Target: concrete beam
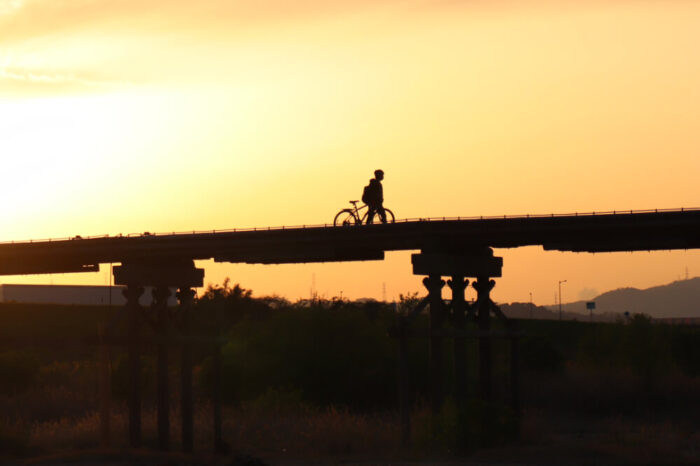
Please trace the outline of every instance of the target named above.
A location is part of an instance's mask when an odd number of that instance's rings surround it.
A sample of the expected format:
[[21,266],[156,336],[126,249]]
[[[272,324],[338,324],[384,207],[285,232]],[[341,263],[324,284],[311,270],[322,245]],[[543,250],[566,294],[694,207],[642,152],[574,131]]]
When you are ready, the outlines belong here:
[[442,276],[481,277],[501,277],[503,261],[502,257],[494,257],[491,249],[482,250],[484,251],[463,253],[424,252],[412,255],[413,273],[416,275],[429,275],[434,274]]
[[0,275],[18,275],[41,274],[68,273],[99,272],[99,264],[87,264],[68,262],[40,261],[42,262],[22,261],[19,257],[15,262],[9,263],[0,263]]
[[124,264],[120,266],[115,266],[113,270],[116,285],[124,285],[137,284],[141,286],[166,287],[172,286],[183,287],[199,287],[203,286],[204,276],[204,269],[199,269],[194,267],[194,262],[185,263],[171,264],[164,263],[160,264]]
[[384,260],[385,254],[383,250],[362,248],[324,248],[316,246],[312,249],[308,247],[301,247],[282,252],[272,251],[268,250],[264,251],[236,253],[223,255],[218,255],[214,258],[216,262],[243,262],[251,264],[268,264],[301,263],[334,262]]

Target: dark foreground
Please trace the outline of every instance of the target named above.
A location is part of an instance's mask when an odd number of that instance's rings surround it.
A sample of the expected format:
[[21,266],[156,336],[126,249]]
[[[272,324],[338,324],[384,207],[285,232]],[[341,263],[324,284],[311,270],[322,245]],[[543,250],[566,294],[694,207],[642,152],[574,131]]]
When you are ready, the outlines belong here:
[[[619,323],[522,321],[526,335],[521,344],[521,396],[523,411],[520,420],[499,401],[507,397],[507,348],[494,345],[495,403],[471,412],[463,426],[450,398],[437,419],[433,419],[426,402],[429,393],[427,343],[416,338],[409,347],[412,410],[410,446],[401,448],[396,398],[396,343],[387,334],[396,312],[384,303],[354,303],[338,300],[294,304],[275,298],[253,299],[247,289],[215,288],[197,302],[198,334],[224,335],[228,341],[222,350],[223,438],[235,454],[212,456],[213,436],[211,401],[211,356],[205,349],[196,354],[195,456],[155,453],[157,442],[153,353],[144,352],[143,401],[143,450],[127,453],[126,377],[123,351],[116,346],[111,353],[111,450],[97,450],[100,422],[96,348],[72,344],[42,347],[42,338],[64,337],[67,341],[96,333],[97,324],[114,319],[117,309],[18,305],[0,305],[0,464],[72,465],[83,464],[114,465],[365,464],[700,464],[700,403],[700,330],[656,324],[641,315]],[[180,427],[177,352],[171,358],[171,450],[179,450]],[[476,346],[468,347],[471,393],[475,393]],[[449,350],[444,366],[453,368]],[[411,306],[411,296],[398,306]],[[498,423],[483,423],[499,415]],[[32,345],[15,345],[31,339]],[[416,325],[428,325],[418,318]]]

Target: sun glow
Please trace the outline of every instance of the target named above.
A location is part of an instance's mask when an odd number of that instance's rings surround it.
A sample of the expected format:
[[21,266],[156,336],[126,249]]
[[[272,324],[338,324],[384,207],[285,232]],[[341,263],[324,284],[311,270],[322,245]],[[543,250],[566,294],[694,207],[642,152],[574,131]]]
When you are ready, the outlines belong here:
[[[266,7],[216,0],[132,2],[32,2],[0,1],[0,135],[2,240],[45,237],[325,223],[352,198],[356,200],[374,169],[384,168],[387,205],[401,218],[691,207],[700,199],[697,175],[700,170],[700,133],[696,130],[700,100],[699,4],[688,2],[502,2],[451,2],[438,6],[423,2],[298,2],[292,10],[280,0],[265,2]],[[226,274],[256,290],[298,296],[306,293],[298,278],[322,267],[332,278],[327,287],[343,288],[346,296],[365,296],[366,282],[391,276],[399,293],[418,287],[406,269],[406,256],[397,253],[384,263],[281,267],[275,269],[207,265],[208,280],[221,281]],[[554,269],[519,274],[514,266],[500,289],[510,297],[527,295],[529,284],[551,282]],[[666,255],[667,261],[650,267],[644,285],[654,284],[697,257],[692,253]],[[619,284],[609,277],[600,280],[593,264],[571,258],[567,267],[581,265],[586,286],[603,290]]]

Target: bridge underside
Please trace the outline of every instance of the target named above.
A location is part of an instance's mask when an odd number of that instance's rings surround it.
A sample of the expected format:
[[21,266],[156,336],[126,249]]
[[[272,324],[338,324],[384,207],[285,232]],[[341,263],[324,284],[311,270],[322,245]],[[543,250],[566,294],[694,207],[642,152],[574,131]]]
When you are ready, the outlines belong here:
[[434,220],[342,227],[309,227],[199,233],[108,237],[30,242],[0,243],[0,275],[13,275],[96,271],[101,263],[155,263],[213,259],[220,262],[256,263],[269,264],[371,260],[382,260],[386,251],[440,249],[449,251],[473,248],[511,248],[525,246],[541,246],[546,250],[593,252],[687,249],[700,248],[700,210],[568,216]]

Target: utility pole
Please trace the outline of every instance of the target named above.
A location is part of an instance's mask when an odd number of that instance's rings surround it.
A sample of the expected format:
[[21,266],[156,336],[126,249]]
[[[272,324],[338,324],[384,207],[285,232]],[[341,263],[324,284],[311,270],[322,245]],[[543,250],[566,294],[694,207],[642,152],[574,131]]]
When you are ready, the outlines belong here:
[[568,281],[566,280],[561,280],[558,282],[559,296],[559,319],[561,322],[562,318],[562,302],[561,287],[562,283],[566,283]]
[[310,299],[312,302],[316,300],[316,275],[314,272],[312,275],[312,281],[310,291]]

